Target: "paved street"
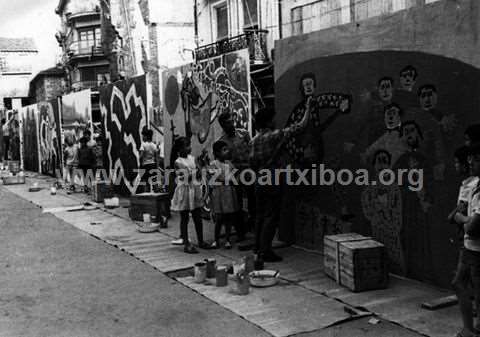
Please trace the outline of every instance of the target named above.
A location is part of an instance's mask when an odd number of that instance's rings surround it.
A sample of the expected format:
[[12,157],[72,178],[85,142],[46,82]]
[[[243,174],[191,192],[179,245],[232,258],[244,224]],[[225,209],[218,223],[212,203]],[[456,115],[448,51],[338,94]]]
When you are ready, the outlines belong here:
[[[238,315],[213,302],[157,270],[120,250],[81,231],[51,214],[45,213],[37,206],[0,187],[0,224],[2,231],[0,250],[5,258],[1,266],[4,272],[0,274],[0,281],[3,286],[0,291],[0,333],[1,337],[20,336],[213,336],[272,336],[261,328]],[[344,322],[339,322],[333,326],[297,334],[298,337],[371,336],[412,337],[421,335],[410,330],[382,319],[378,325],[368,324],[370,316]],[[256,307],[248,310],[254,312]]]
[[269,336],[259,328],[188,289],[135,258],[84,233],[48,214],[42,214],[39,208],[5,191],[0,189],[0,225],[2,232],[0,239],[0,253],[2,257],[0,279],[0,337],[38,337],[69,336],[73,337],[128,336],[220,336]]

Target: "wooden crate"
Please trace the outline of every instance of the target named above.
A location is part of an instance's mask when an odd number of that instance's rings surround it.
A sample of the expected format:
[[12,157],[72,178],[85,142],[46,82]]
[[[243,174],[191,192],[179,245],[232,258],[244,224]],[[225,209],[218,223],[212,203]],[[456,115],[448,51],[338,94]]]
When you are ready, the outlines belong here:
[[1,178],[3,183],[3,185],[12,185],[25,184],[25,176],[21,176],[17,175],[15,176],[3,177]]
[[388,283],[388,273],[386,261],[386,253],[384,245],[369,238],[353,233],[349,233],[325,237],[324,248],[324,263],[325,273],[334,279],[340,284],[356,292],[368,290],[382,289],[387,287]]
[[130,199],[129,215],[132,220],[137,221],[143,221],[143,214],[149,214],[156,217],[159,222],[161,215],[165,216],[167,214],[169,205],[169,198],[170,198],[168,193],[144,193],[131,196]]
[[20,162],[18,161],[8,161],[8,170],[14,174],[18,173],[20,170]]
[[96,181],[93,183],[92,190],[92,198],[94,202],[101,203],[107,198],[110,198],[114,196],[114,190],[110,183],[103,181]]

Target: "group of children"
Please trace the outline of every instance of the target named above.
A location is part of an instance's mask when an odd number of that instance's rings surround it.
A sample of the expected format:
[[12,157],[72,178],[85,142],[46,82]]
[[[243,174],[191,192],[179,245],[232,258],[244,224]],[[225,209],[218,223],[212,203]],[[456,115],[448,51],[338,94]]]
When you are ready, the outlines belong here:
[[82,185],[85,193],[89,193],[92,185],[92,178],[94,178],[96,170],[103,167],[101,143],[91,139],[91,131],[87,129],[83,132],[83,136],[76,142],[73,136],[69,136],[65,137],[66,146],[63,152],[65,166],[64,171],[64,179],[68,185],[69,191],[67,192],[71,193],[75,191],[75,180],[78,178]]
[[[456,290],[463,322],[463,328],[456,337],[471,337],[480,335],[480,295],[480,124],[469,126],[465,133],[465,145],[455,151],[455,166],[457,171],[464,179],[460,188],[457,205],[449,216],[449,221],[458,226],[461,244],[458,260],[458,264],[453,284]],[[474,325],[474,315],[473,303],[474,303],[478,322]]]
[[[177,138],[174,148],[177,152],[178,158],[173,162],[177,177],[175,190],[172,200],[171,209],[180,213],[180,240],[177,242],[183,244],[185,253],[194,253],[198,252],[190,242],[188,236],[188,225],[190,213],[192,216],[197,236],[198,246],[203,249],[220,248],[220,234],[223,227],[225,227],[225,248],[230,249],[232,245],[230,240],[231,230],[235,220],[235,214],[239,211],[240,207],[234,185],[227,183],[233,173],[233,166],[229,160],[230,152],[226,143],[220,140],[213,143],[213,152],[215,160],[211,162],[197,159],[191,155],[191,147],[190,140],[185,137]],[[215,241],[210,245],[206,243],[203,238],[202,208],[208,193],[211,203],[210,203],[215,225]],[[216,182],[205,189],[205,181],[201,179],[207,176]]]

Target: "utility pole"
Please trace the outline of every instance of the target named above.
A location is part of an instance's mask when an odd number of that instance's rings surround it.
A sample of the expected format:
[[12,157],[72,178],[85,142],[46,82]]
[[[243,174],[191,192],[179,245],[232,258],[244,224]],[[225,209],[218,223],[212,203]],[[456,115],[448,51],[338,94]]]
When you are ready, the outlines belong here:
[[199,46],[198,26],[198,7],[197,0],[194,0],[194,37],[196,48],[200,47]]

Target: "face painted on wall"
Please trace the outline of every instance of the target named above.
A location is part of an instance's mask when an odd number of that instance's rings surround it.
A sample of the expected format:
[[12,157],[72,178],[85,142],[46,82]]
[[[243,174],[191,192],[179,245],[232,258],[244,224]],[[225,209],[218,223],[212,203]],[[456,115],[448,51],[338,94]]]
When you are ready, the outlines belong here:
[[393,96],[393,84],[391,80],[389,79],[384,79],[379,82],[378,89],[378,93],[381,100],[385,102],[390,102]]
[[313,95],[315,91],[315,82],[313,78],[306,78],[302,80],[303,93],[305,97],[308,97]]
[[415,149],[418,148],[420,141],[420,136],[419,131],[416,125],[414,124],[407,124],[402,127],[402,131],[403,135],[402,136],[403,140],[407,146],[411,149]]
[[392,129],[398,127],[401,123],[400,110],[397,106],[393,106],[391,107],[386,109],[385,111],[384,118],[385,124],[387,129]]
[[433,88],[429,87],[425,87],[420,90],[419,97],[420,105],[423,110],[428,111],[429,111],[435,108],[437,104],[437,94],[435,90]]
[[400,85],[401,89],[408,91],[412,91],[416,81],[416,71],[412,68],[408,68],[403,70],[400,74]]
[[385,151],[380,151],[376,153],[374,161],[374,167],[375,171],[378,175],[382,170],[389,169],[390,167],[390,158],[389,154]]

